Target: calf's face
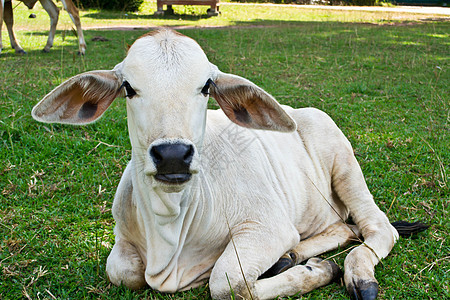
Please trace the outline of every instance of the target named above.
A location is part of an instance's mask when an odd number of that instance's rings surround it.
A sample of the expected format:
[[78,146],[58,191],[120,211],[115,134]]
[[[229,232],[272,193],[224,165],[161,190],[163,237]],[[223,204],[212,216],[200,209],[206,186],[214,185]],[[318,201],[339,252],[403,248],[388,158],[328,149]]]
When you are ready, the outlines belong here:
[[199,171],[199,150],[201,146],[205,128],[207,104],[209,93],[210,78],[215,76],[217,69],[210,64],[206,56],[198,44],[190,38],[180,36],[150,35],[137,40],[131,47],[125,60],[115,68],[117,74],[122,79],[127,97],[128,126],[133,150],[133,158],[138,166],[142,166],[144,174],[148,176],[154,186],[161,186],[168,190],[178,191],[193,175]]
[[249,81],[236,75],[222,73],[214,65],[210,64],[204,52],[194,40],[170,30],[159,30],[141,37],[131,46],[125,59],[111,71],[91,71],[73,77],[60,85],[47,95],[33,108],[32,115],[37,121],[76,124],[85,124],[93,122],[99,118],[117,96],[126,96],[129,133],[132,146],[132,159],[138,174],[144,174],[143,180],[155,188],[160,188],[166,192],[180,192],[201,168],[200,156],[206,121],[207,102],[210,95],[214,97],[230,120],[244,127],[282,131],[293,131],[296,127],[295,123],[269,94]]

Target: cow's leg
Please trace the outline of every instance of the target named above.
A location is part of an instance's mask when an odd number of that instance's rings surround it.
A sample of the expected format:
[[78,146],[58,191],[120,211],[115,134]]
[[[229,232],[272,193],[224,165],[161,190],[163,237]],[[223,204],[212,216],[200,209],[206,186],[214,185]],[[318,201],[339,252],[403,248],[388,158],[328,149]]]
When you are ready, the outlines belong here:
[[274,299],[274,298],[291,296],[297,294],[303,294],[311,291],[319,287],[324,286],[340,278],[341,272],[338,266],[334,262],[322,260],[318,258],[310,258],[305,265],[297,265],[282,273],[273,277],[264,279],[257,280],[254,287],[253,299]]
[[79,15],[79,11],[78,9],[71,0],[61,0],[63,4],[64,7],[69,14],[73,22],[76,27],[79,45],[79,51],[81,55],[84,55],[86,50],[86,44],[84,38]]
[[232,235],[232,240],[227,246],[225,250],[216,263],[212,271],[209,283],[213,299],[230,299],[232,293],[241,298],[248,299],[270,299],[280,295],[285,296],[308,292],[318,287],[330,283],[339,272],[339,268],[332,262],[313,259],[309,261],[307,265],[298,265],[279,275],[266,279],[257,279],[265,271],[284,253],[298,244],[299,239],[298,232],[293,228],[282,226],[275,226],[263,227],[257,222],[247,222],[239,227],[243,230],[236,230]]
[[118,286],[122,285],[134,290],[140,289],[146,286],[145,275],[144,277],[145,267],[141,258],[135,246],[127,241],[121,240],[116,238],[116,242],[107,260],[106,270],[108,278],[112,283]]
[[292,251],[296,259],[295,263],[297,264],[302,262],[307,259],[347,245],[351,242],[358,241],[359,229],[354,225],[350,225],[339,222],[328,227],[326,230],[319,234],[308,239],[301,241]]
[[398,234],[394,227],[390,224],[386,216],[376,205],[371,194],[368,189],[359,166],[349,144],[347,151],[339,152],[336,156],[332,176],[332,186],[339,197],[349,210],[353,220],[360,230],[365,242],[351,251],[344,261],[344,266],[345,270],[344,279],[347,288],[351,295],[357,299],[375,299],[378,291],[378,285],[374,275],[374,267],[380,260],[388,255],[398,238]]
[[338,222],[333,224],[320,233],[305,240],[301,240],[299,244],[280,258],[277,263],[268,270],[262,277],[270,277],[276,275],[285,271],[289,268],[302,262],[310,258],[338,248],[345,246],[351,242],[358,240],[359,230],[356,225],[350,225],[342,222]]
[[17,52],[15,53],[24,54],[26,53],[20,45],[16,39],[13,29],[13,22],[14,24],[12,5],[11,1],[4,1],[4,9],[3,13],[5,24],[6,24],[10,40],[11,46]]
[[50,18],[50,29],[48,37],[47,43],[43,50],[45,52],[49,52],[51,47],[53,46],[54,37],[56,32],[56,27],[58,22],[59,14],[59,10],[55,4],[50,0],[40,0],[40,2],[43,7],[47,12]]
[[141,232],[137,223],[136,211],[136,207],[133,202],[133,187],[131,179],[131,161],[125,170],[118,186],[113,205],[112,211],[116,224],[114,231],[116,236],[115,244],[107,260],[106,271],[109,279],[113,284],[118,285],[122,284],[132,289],[139,289],[146,286],[145,275],[145,266],[137,248],[136,247],[135,240],[131,241],[130,238],[139,238]]
[[3,14],[4,0],[0,0],[0,53],[1,55],[2,47],[2,30],[3,18]]

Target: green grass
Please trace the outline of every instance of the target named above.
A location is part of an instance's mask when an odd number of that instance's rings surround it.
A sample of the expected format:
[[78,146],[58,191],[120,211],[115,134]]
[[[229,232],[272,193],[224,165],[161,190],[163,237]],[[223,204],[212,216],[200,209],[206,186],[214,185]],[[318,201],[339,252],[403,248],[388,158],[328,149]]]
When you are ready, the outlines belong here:
[[[167,20],[151,17],[152,4],[146,3],[142,13],[126,18],[119,12],[84,11],[82,21],[86,28],[107,24],[225,26],[220,28],[180,30],[197,40],[210,58],[221,70],[247,77],[271,93],[282,103],[298,107],[315,106],[329,113],[351,141],[370,188],[378,204],[392,220],[425,221],[433,226],[415,239],[401,239],[387,258],[375,269],[380,285],[380,299],[449,299],[449,189],[450,158],[449,141],[449,23],[442,21],[422,21],[436,16],[401,14],[343,12],[290,8],[272,10],[259,7],[252,12],[233,6],[223,6],[221,17],[208,19],[191,8]],[[130,156],[124,100],[119,98],[99,122],[83,127],[41,124],[34,121],[29,114],[33,105],[60,82],[83,71],[98,69],[110,69],[124,58],[127,46],[145,31],[110,31],[85,30],[88,46],[87,56],[77,56],[77,45],[65,12],[61,13],[62,21],[51,54],[40,53],[46,42],[47,20],[38,9],[38,23],[28,26],[20,22],[36,22],[25,18],[30,13],[19,6],[17,10],[17,34],[28,54],[19,57],[11,51],[5,30],[3,36],[4,49],[0,60],[0,299],[38,298],[43,299],[137,299],[207,298],[209,294],[207,285],[193,291],[173,295],[156,293],[150,290],[135,292],[108,284],[105,275],[105,261],[114,242],[112,230],[114,225],[110,210],[116,187]],[[303,296],[304,299],[349,299],[343,286],[333,284]],[[104,42],[91,42],[93,36],[103,36],[109,40]],[[344,255],[334,258],[342,266]]]

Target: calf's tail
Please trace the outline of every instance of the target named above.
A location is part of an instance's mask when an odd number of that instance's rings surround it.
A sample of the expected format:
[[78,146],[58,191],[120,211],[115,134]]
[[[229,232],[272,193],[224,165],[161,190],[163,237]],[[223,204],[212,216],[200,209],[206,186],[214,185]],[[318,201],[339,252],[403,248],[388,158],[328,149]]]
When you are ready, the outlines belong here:
[[405,237],[410,237],[415,234],[423,231],[429,228],[430,226],[426,224],[424,224],[420,222],[415,222],[411,223],[404,221],[396,221],[391,223],[398,232],[400,236]]

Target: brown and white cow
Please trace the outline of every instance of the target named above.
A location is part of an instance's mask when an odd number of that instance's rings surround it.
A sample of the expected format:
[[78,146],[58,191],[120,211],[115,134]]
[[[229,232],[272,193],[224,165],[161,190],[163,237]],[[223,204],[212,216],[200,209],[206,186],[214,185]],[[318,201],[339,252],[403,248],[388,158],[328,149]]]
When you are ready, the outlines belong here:
[[[251,82],[239,76],[224,73],[208,61],[206,55],[194,40],[173,31],[162,29],[143,36],[132,45],[125,59],[112,70],[92,71],[75,76],[58,86],[34,107],[32,114],[37,121],[76,124],[96,122],[116,97],[126,94],[129,133],[132,146],[132,157],[119,184],[113,206],[116,242],[107,260],[106,272],[112,283],[138,289],[147,286],[163,292],[172,292],[194,288],[208,280],[212,297],[218,299],[230,299],[231,292],[243,298],[267,299],[307,292],[331,282],[341,273],[335,263],[313,257],[344,245],[360,236],[364,241],[346,256],[344,280],[348,290],[357,299],[375,299],[379,287],[373,273],[375,265],[390,252],[399,234],[374,202],[349,142],[327,114],[314,108],[295,109],[279,105],[272,96]],[[293,260],[294,266],[272,277],[260,276],[275,264],[285,270],[283,261]],[[209,95],[216,99],[223,110],[206,110]],[[343,223],[351,215],[355,225]]]
[[[4,19],[7,28],[10,40],[11,46],[17,53],[22,54],[26,53],[19,43],[16,39],[13,29],[13,15],[12,0],[0,0],[0,55],[2,50],[1,31],[2,24]],[[47,43],[43,50],[45,52],[49,52],[51,47],[52,47],[59,16],[59,8],[50,0],[39,0],[39,1],[44,9],[46,10],[50,18],[50,29]],[[86,46],[82,29],[78,10],[71,0],[61,0],[65,9],[69,14],[76,27],[79,44],[79,52],[83,55],[85,54]],[[34,7],[35,4],[38,0],[19,0],[22,2],[30,9]]]

